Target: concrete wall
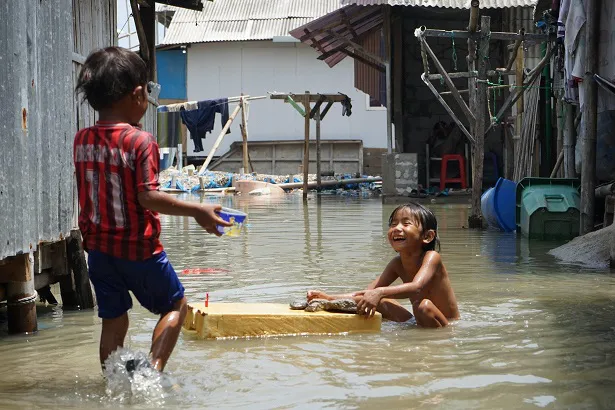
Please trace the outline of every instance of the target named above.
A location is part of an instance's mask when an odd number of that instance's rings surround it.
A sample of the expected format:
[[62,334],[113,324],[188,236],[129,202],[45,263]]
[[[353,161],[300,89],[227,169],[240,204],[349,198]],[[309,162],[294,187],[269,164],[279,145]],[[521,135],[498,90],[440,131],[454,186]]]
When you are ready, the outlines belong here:
[[397,196],[408,196],[413,190],[418,188],[418,179],[419,175],[418,168],[417,154],[413,153],[396,153],[392,154],[384,154],[382,158],[383,160],[383,194]]
[[[292,92],[301,93],[307,90],[313,93],[345,93],[352,99],[352,117],[342,117],[342,106],[335,104],[322,122],[321,139],[335,139],[362,140],[365,148],[386,148],[386,111],[382,109],[367,110],[366,95],[354,88],[353,75],[353,60],[348,58],[332,69],[317,59],[317,53],[307,46],[299,43],[274,43],[270,41],[249,42],[238,42],[194,44],[187,49],[187,100],[201,100],[232,96],[239,96],[242,92],[253,96],[265,95],[269,92]],[[279,100],[256,100],[250,104],[248,129],[250,141],[304,139],[304,120],[290,105]],[[226,135],[217,152],[220,156],[227,152],[232,142],[242,140],[237,121],[231,127],[231,134]],[[218,118],[214,130],[203,142],[205,151],[198,154],[206,156],[222,127]],[[189,139],[188,154],[193,156],[193,143]],[[312,138],[315,136],[315,125],[312,123]]]

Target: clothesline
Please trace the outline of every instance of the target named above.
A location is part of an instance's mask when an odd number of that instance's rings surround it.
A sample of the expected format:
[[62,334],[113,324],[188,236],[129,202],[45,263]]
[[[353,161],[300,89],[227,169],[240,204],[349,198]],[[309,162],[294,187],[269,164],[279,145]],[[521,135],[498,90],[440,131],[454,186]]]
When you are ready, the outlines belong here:
[[[186,102],[163,105],[158,106],[158,110],[163,111],[163,110],[174,111],[179,111],[182,107],[188,110],[193,110],[197,108],[198,101],[190,101]],[[256,96],[252,97],[248,96],[243,96],[243,98],[247,101],[262,99],[268,98],[268,96]],[[242,96],[238,96],[236,97],[229,97],[227,103],[239,102],[241,100]]]

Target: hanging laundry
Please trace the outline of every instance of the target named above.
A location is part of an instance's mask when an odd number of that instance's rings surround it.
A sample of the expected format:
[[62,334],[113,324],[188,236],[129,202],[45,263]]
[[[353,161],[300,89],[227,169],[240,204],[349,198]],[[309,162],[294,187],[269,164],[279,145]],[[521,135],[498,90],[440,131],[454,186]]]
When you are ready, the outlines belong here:
[[351,116],[352,114],[352,107],[351,100],[348,96],[344,95],[345,97],[341,104],[343,108],[342,111],[342,116]]
[[[187,127],[190,132],[190,136],[194,143],[195,148],[195,152],[203,151],[202,139],[206,137],[206,133],[211,132],[214,127],[215,114],[220,112],[222,125],[223,127],[229,119],[228,98],[222,98],[220,99],[200,101],[197,104],[197,109],[189,111],[181,107],[180,114],[183,122]],[[230,128],[227,132],[230,133]]]
[[181,117],[179,111],[173,112],[168,111],[165,106],[160,106],[157,111],[157,142],[160,148],[176,148],[181,141]]

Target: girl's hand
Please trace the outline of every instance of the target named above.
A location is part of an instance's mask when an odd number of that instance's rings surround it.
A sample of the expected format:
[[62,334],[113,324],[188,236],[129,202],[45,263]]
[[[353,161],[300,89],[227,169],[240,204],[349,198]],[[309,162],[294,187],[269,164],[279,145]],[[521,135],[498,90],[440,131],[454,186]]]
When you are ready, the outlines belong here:
[[378,288],[375,289],[367,290],[357,292],[353,295],[358,296],[362,296],[361,300],[357,304],[357,313],[366,315],[371,318],[376,312],[378,306],[382,298],[382,291]]

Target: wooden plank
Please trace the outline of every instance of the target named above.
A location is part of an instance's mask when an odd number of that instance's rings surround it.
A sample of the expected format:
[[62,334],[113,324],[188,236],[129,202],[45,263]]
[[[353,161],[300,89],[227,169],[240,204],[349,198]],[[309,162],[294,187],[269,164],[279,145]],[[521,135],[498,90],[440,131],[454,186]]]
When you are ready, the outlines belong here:
[[424,38],[420,38],[420,40],[425,49],[426,52],[432,60],[437,70],[442,77],[445,83],[452,93],[453,96],[468,119],[471,124],[475,122],[476,118],[469,108],[454,84],[452,80],[431,48],[427,42]]
[[13,282],[27,282],[32,280],[32,272],[30,260],[29,259],[29,255],[22,254],[3,260],[3,264],[0,265],[0,283]]

